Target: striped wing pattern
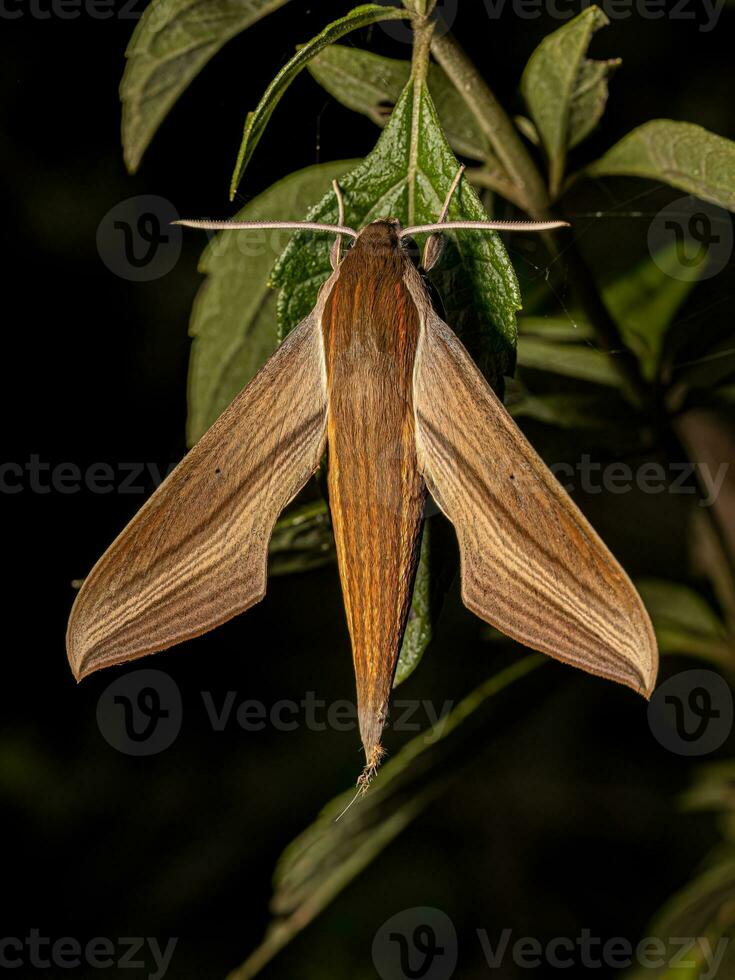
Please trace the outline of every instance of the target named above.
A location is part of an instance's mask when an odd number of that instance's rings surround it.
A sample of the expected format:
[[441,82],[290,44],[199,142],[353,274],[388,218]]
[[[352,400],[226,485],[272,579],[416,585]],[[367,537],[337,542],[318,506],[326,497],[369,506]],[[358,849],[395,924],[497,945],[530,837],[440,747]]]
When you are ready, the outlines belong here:
[[141,657],[205,632],[259,601],[265,593],[268,543],[278,514],[315,471],[325,446],[327,402],[323,343],[317,310],[297,327],[249,384],[167,478],[97,563],[79,592],[70,617],[66,641],[69,659],[77,680],[99,668]]
[[657,650],[650,620],[634,587],[621,567],[514,423],[452,331],[430,308],[423,318],[414,378],[419,463],[433,498],[455,526],[460,546],[463,601],[476,615],[522,643],[585,670],[622,683],[649,697],[657,671]]

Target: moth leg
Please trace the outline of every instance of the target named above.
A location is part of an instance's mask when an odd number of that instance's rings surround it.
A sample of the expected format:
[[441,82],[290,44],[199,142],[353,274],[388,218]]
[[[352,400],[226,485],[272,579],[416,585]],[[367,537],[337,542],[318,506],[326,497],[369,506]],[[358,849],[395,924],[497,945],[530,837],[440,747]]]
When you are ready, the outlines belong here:
[[[336,179],[332,181],[332,187],[336,197],[338,206],[338,225],[343,227],[345,215],[344,199],[340,188]],[[341,256],[342,236],[338,234],[335,239],[330,252],[330,260],[332,269],[336,270],[340,262]]]
[[[435,266],[441,256],[444,246],[444,236],[440,233],[434,233],[428,239],[425,245],[422,260],[422,268],[428,272]],[[437,223],[442,224],[447,220],[448,213],[452,198],[459,185],[466,166],[462,164],[457,171],[446,197],[440,214]]]

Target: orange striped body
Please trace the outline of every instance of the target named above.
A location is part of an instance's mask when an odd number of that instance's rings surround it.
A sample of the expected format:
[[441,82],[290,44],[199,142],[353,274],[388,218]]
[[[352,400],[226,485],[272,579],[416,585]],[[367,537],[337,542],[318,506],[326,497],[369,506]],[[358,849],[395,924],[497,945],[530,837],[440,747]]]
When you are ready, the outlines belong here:
[[367,228],[342,260],[339,276],[326,303],[322,319],[329,398],[327,429],[329,498],[346,613],[352,644],[357,686],[360,729],[369,769],[381,757],[380,737],[411,600],[426,489],[417,466],[412,380],[419,329],[418,312],[403,277],[409,258],[400,249],[394,224],[378,221]]

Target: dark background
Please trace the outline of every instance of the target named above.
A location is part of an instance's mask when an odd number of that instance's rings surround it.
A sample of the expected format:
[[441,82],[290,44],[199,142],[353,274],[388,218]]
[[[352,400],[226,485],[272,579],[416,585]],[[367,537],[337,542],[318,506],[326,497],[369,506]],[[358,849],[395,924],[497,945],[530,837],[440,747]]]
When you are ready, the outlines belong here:
[[[77,688],[65,663],[64,634],[75,579],[83,576],[144,499],[142,494],[37,492],[26,478],[21,492],[0,495],[4,533],[4,674],[0,742],[0,797],[4,831],[2,934],[24,937],[32,927],[51,937],[180,936],[170,978],[220,978],[254,947],[265,929],[272,868],[281,850],[360,769],[356,732],[242,732],[234,722],[218,733],[207,722],[201,691],[220,701],[228,691],[269,704],[313,691],[326,700],[353,697],[353,675],[335,568],[274,580],[264,603],[213,633],[146,662],[174,677],[184,699],[182,732],[170,749],[146,759],[122,755],[102,738],[95,717],[98,698],[120,671],[94,676]],[[185,215],[226,215],[228,182],[246,111],[298,43],[312,36],[346,4],[293,2],[227,45],[185,94],[161,128],[136,177],[126,175],[120,151],[118,86],[133,20],[34,16],[24,3],[22,18],[0,22],[0,110],[6,178],[3,343],[3,459],[25,465],[35,453],[46,464],[154,462],[163,468],[183,455],[189,309],[201,279],[195,270],[203,239],[191,232],[173,272],[151,283],[132,283],[112,274],[99,258],[94,236],[108,209],[135,194],[161,194]],[[487,976],[475,930],[544,938],[592,933],[637,941],[659,904],[688,880],[717,835],[710,819],[680,814],[676,797],[687,785],[691,763],[662,749],[649,732],[644,703],[623,689],[551,663],[517,693],[516,708],[503,735],[477,739],[471,769],[366,871],[267,972],[267,977],[375,977],[370,955],[373,934],[390,915],[410,906],[436,906],[451,915],[460,935],[459,977]],[[730,64],[733,15],[726,9],[715,32],[703,33],[695,21],[633,18],[615,22],[593,42],[596,56],[623,58],[602,129],[580,155],[590,157],[651,116],[686,119],[735,138]],[[325,160],[364,155],[377,138],[372,124],[337,105],[305,73],[282,101],[241,188],[243,201],[294,169]],[[461,608],[455,583],[434,644],[401,695],[455,703],[509,656],[483,638],[481,624]],[[684,561],[679,510],[625,498],[586,500],[576,495],[632,574],[675,574]],[[518,111],[517,84],[525,60],[555,20],[487,19],[481,3],[464,3],[455,30],[506,105]],[[644,241],[640,224],[633,219],[596,228],[586,246],[620,263],[619,241]],[[399,56],[408,52],[374,28],[372,49]],[[669,545],[651,547],[651,521]],[[394,752],[407,736],[388,733],[387,748]]]

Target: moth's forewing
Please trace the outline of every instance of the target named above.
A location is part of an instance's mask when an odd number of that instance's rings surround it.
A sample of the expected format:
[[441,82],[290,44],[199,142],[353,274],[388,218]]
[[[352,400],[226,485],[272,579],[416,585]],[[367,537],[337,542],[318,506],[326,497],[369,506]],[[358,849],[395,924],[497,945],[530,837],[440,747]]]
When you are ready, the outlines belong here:
[[367,227],[342,260],[337,281],[326,304],[322,322],[325,343],[329,398],[328,421],[328,488],[340,574],[356,672],[360,728],[368,767],[375,766],[380,754],[379,742],[411,599],[426,488],[417,467],[412,380],[419,329],[418,310],[406,283],[407,268],[414,272],[409,257],[400,249],[394,224],[379,221]]
[[277,516],[313,473],[325,446],[327,403],[322,335],[319,326],[320,301],[314,313],[301,323],[163,483],[104,554],[85,581],[74,604],[67,632],[67,653],[77,679],[101,667],[128,661],[173,645],[211,629],[260,600],[265,592],[268,542]]
[[509,416],[453,332],[425,305],[417,351],[414,393],[419,464],[433,497],[455,526],[460,546],[463,601],[481,618],[522,643],[585,670],[622,683],[649,697],[655,683],[659,655],[650,621],[641,600],[627,575]]

